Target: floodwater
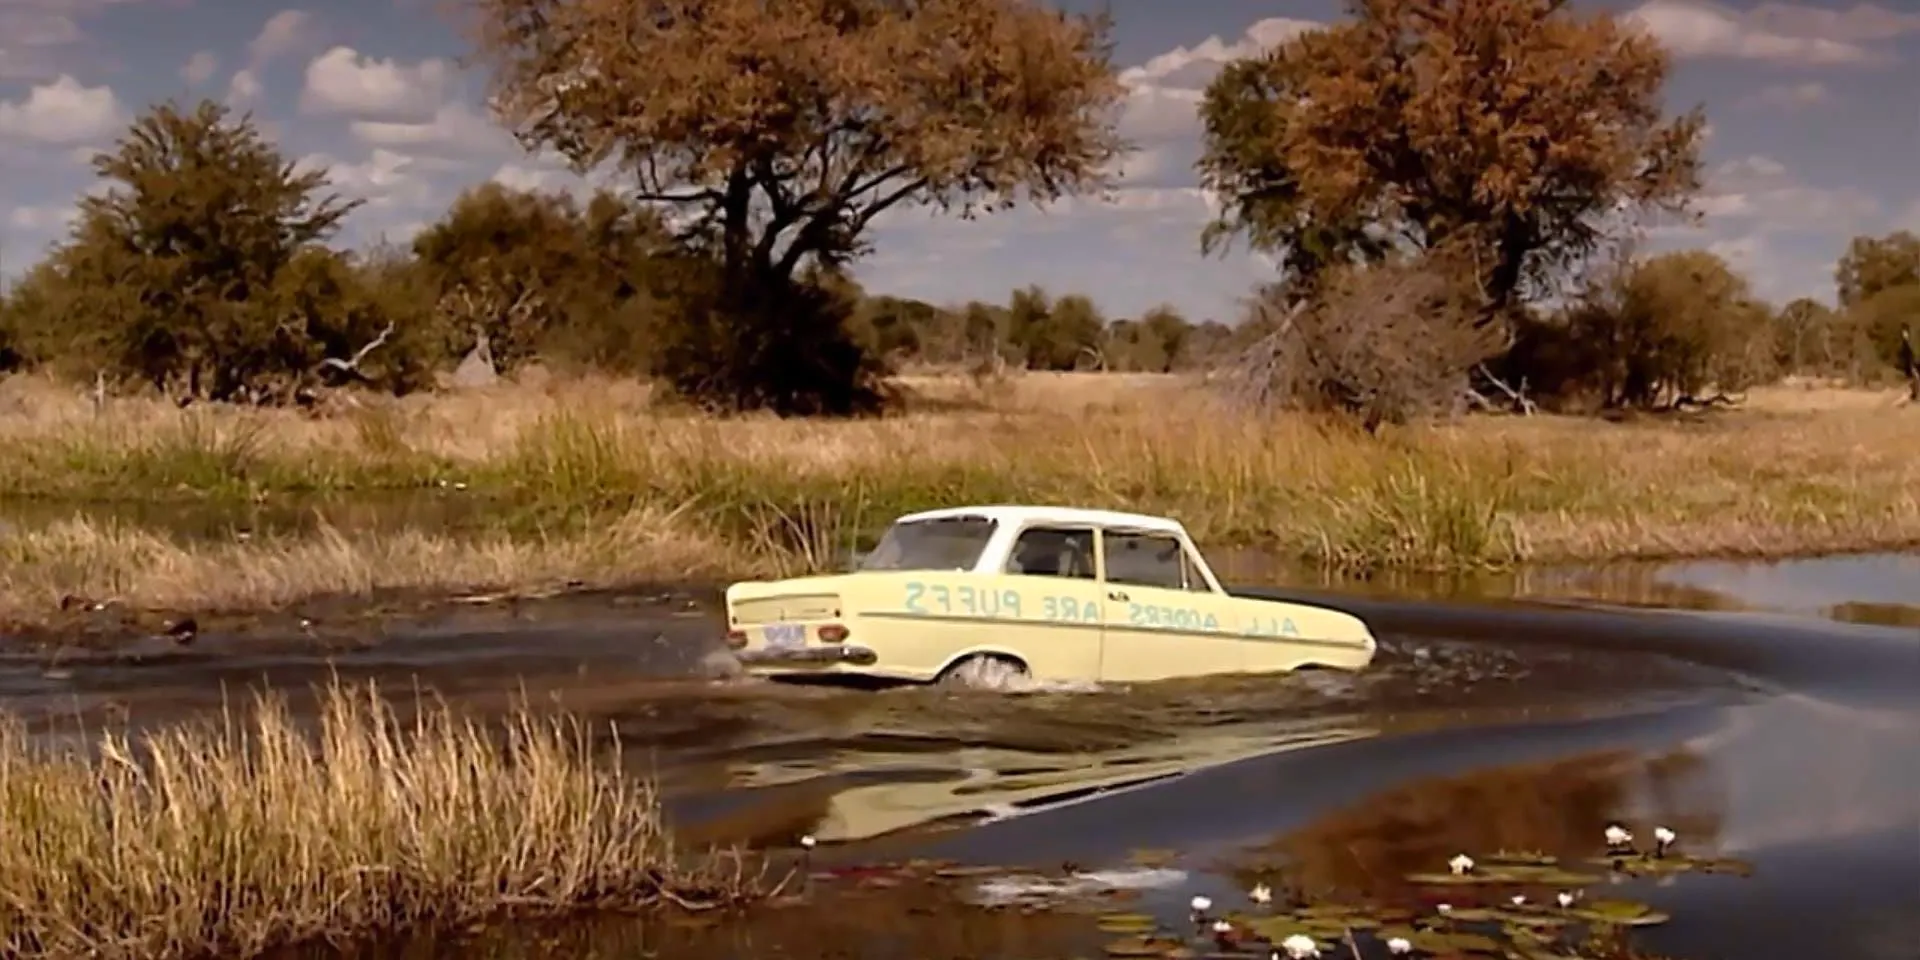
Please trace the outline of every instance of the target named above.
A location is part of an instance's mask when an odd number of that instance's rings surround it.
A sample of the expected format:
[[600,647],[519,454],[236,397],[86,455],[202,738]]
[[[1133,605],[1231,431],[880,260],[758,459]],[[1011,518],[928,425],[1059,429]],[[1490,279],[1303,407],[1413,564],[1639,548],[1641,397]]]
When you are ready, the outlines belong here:
[[[1884,555],[1760,564],[1698,563],[1530,572],[1498,582],[1323,584],[1274,574],[1260,593],[1329,602],[1366,618],[1383,640],[1377,664],[1361,675],[1219,678],[1077,692],[877,691],[706,681],[693,675],[717,635],[711,590],[693,590],[449,608],[386,623],[376,636],[343,609],[323,606],[225,632],[210,628],[188,649],[158,640],[0,656],[0,700],[50,733],[108,722],[153,724],[208,710],[262,682],[293,695],[332,676],[378,679],[404,698],[416,684],[479,710],[506,709],[518,696],[560,703],[619,731],[627,757],[663,782],[670,816],[689,839],[788,848],[804,833],[822,841],[811,865],[868,879],[809,881],[799,902],[723,917],[619,919],[505,927],[347,951],[379,957],[1041,958],[1098,955],[1116,936],[1098,928],[1098,913],[1122,905],[1180,927],[1195,893],[1238,909],[1253,882],[1302,883],[1335,896],[1381,902],[1415,897],[1403,875],[1438,870],[1458,851],[1539,850],[1573,859],[1597,853],[1608,820],[1674,827],[1682,850],[1740,857],[1755,865],[1753,877],[1690,876],[1605,887],[1673,913],[1674,921],[1638,935],[1647,947],[1675,957],[1913,957],[1920,935],[1920,572],[1920,557]],[[995,870],[958,877],[870,875],[863,868],[913,858],[938,858]]]

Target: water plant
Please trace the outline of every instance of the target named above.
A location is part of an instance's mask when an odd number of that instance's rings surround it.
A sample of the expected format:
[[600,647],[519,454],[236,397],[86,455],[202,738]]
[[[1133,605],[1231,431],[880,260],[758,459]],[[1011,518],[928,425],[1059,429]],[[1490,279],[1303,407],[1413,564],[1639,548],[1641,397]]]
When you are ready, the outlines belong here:
[[316,736],[293,717],[283,696],[263,695],[212,720],[133,736],[104,732],[88,747],[60,747],[31,735],[17,719],[0,718],[0,953],[22,959],[86,956],[111,960],[242,957],[313,939],[352,939],[426,924],[461,925],[504,912],[545,913],[577,909],[737,903],[757,893],[757,881],[735,857],[682,853],[664,826],[652,786],[621,771],[616,747],[566,715],[517,709],[498,726],[461,715],[442,702],[422,701],[408,720],[373,688],[336,683],[320,691]]

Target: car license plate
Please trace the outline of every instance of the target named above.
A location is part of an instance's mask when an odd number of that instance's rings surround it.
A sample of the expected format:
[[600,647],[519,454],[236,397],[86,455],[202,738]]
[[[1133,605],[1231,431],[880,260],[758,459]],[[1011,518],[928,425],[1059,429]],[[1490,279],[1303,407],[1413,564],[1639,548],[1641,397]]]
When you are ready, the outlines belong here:
[[766,627],[765,632],[768,647],[783,649],[801,646],[806,639],[806,628],[799,624],[774,624]]

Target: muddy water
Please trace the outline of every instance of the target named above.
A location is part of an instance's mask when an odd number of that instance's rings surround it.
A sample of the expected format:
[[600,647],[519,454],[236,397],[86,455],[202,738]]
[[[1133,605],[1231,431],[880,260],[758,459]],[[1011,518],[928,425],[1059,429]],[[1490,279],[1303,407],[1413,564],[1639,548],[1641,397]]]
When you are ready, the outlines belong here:
[[[1687,845],[1749,857],[1760,870],[1750,879],[1690,878],[1635,892],[1682,918],[1646,938],[1676,956],[1775,956],[1798,937],[1837,956],[1910,957],[1920,899],[1920,634],[1899,619],[1847,616],[1860,605],[1899,608],[1920,599],[1904,557],[1757,568],[1704,565],[1532,575],[1439,601],[1446,587],[1370,584],[1308,594],[1365,616],[1384,640],[1376,666],[1358,677],[1225,678],[1073,693],[860,692],[763,684],[714,685],[689,676],[716,633],[710,591],[549,600],[505,609],[461,608],[390,624],[374,637],[349,620],[210,633],[188,650],[164,642],[0,660],[0,697],[52,733],[75,721],[156,723],[207,710],[258,682],[298,693],[332,675],[377,679],[402,693],[417,682],[480,710],[505,708],[516,695],[555,700],[617,728],[634,763],[663,778],[671,816],[692,839],[788,845],[804,832],[822,838],[822,866],[933,856],[1057,877],[1065,860],[1126,886],[1127,905],[1177,923],[1195,892],[1232,904],[1255,878],[1303,878],[1357,897],[1402,897],[1394,878],[1470,848],[1591,852],[1607,818],[1674,825]],[[858,887],[822,882],[802,906],[692,923],[614,921],[486,931],[453,943],[422,939],[361,952],[387,956],[1006,957],[1097,955],[1108,940],[1084,909],[984,910],[968,905],[1019,884],[1003,878],[985,891],[973,879]],[[1176,852],[1156,873],[1122,870],[1145,847]]]

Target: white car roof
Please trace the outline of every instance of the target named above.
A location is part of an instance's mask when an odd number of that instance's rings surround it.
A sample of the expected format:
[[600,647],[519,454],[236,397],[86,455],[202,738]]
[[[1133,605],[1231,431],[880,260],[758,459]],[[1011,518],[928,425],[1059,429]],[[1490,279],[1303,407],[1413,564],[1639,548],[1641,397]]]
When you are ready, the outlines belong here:
[[1106,528],[1123,528],[1166,533],[1183,533],[1185,528],[1178,521],[1168,518],[1135,513],[1068,507],[1005,505],[979,505],[944,508],[900,516],[896,522],[906,522],[970,516],[987,517],[1008,525],[1024,525],[1034,523],[1052,523],[1096,526]]

